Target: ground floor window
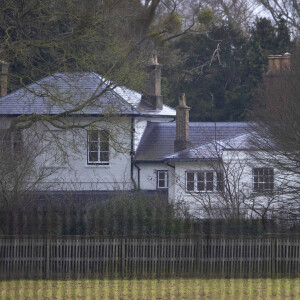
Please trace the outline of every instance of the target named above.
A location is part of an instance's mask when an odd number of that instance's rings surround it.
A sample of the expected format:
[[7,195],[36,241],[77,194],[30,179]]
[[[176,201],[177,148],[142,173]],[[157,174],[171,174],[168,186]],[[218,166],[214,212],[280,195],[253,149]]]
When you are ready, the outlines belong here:
[[168,188],[168,171],[166,170],[158,170],[157,173],[157,188],[160,189],[164,188]]
[[186,174],[186,191],[189,192],[208,192],[221,191],[224,189],[224,185],[223,172],[207,171],[187,171]]
[[274,189],[274,169],[272,168],[253,168],[252,172],[253,174],[253,191],[258,192],[273,191]]
[[23,145],[22,136],[22,132],[19,130],[11,132],[9,131],[4,131],[0,132],[0,150],[2,153],[13,154],[17,154],[21,153]]

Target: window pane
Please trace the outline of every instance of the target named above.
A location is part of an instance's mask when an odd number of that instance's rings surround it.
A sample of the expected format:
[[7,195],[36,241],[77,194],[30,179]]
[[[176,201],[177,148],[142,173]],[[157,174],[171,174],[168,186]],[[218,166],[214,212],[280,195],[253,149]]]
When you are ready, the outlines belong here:
[[187,182],[187,191],[194,191],[194,182]]
[[214,186],[213,181],[213,172],[207,172],[206,175],[206,190],[209,191],[213,191]]
[[108,142],[109,140],[109,134],[107,130],[102,130],[98,133],[100,133],[100,141],[104,142]]
[[167,185],[165,185],[165,180],[159,180],[158,185],[158,187],[163,188]]
[[187,181],[194,181],[194,173],[190,172],[187,172]]
[[107,142],[100,142],[100,150],[103,151],[108,151],[109,149],[109,143]]
[[93,131],[89,131],[89,140],[92,141],[97,141],[98,143],[98,131],[92,130]]
[[187,175],[187,191],[194,191],[194,173],[192,172],[188,172],[186,173]]
[[16,153],[20,153],[22,149],[22,135],[20,130],[15,132],[14,132],[12,136],[13,140],[13,152]]
[[213,179],[213,172],[207,172],[206,175],[206,179],[207,181],[211,181],[212,183]]
[[197,186],[198,191],[203,191],[205,190],[204,186],[205,188],[204,183],[203,181],[198,181]]
[[197,180],[200,181],[204,182],[204,175],[205,173],[200,172],[202,173],[198,172],[197,175]]
[[223,191],[224,189],[224,176],[223,172],[219,172],[218,174],[217,172],[217,190],[219,191]]
[[105,161],[105,162],[109,161],[109,152],[100,152],[100,161]]
[[158,174],[159,180],[164,180],[165,178],[165,173],[161,171],[158,171]]
[[98,160],[98,152],[89,152],[89,161],[92,162],[97,162]]
[[96,142],[90,142],[89,145],[89,150],[92,151],[98,151],[98,143]]
[[209,191],[213,191],[213,182],[209,181],[207,181],[206,186],[206,190]]

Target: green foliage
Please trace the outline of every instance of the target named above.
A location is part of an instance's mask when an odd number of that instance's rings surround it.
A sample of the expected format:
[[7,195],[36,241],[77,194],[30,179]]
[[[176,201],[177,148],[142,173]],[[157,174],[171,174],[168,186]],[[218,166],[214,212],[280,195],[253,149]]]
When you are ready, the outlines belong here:
[[[192,107],[190,114],[191,121],[244,121],[247,117],[247,111],[251,106],[257,86],[261,81],[268,62],[268,54],[282,54],[289,51],[293,47],[287,26],[283,18],[276,27],[266,18],[256,19],[256,21],[248,36],[239,28],[228,23],[212,23],[208,35],[188,34],[180,38],[173,45],[173,51],[178,53],[178,62],[171,65],[164,72],[164,76],[168,79],[169,93],[166,98],[170,101],[171,105],[176,106],[179,93],[186,92],[188,105]],[[209,11],[204,10],[200,13],[205,21]]]
[[90,231],[95,234],[108,235],[146,234],[172,234],[189,233],[191,229],[189,221],[185,210],[178,205],[174,205],[170,203],[166,204],[159,196],[153,197],[146,196],[139,193],[131,195],[121,194],[116,194],[104,205],[93,211],[93,212],[89,217],[91,227]]
[[[13,235],[123,235],[146,234],[158,234],[162,235],[179,234],[187,234],[192,233],[192,224],[188,214],[183,204],[179,203],[178,204],[166,203],[166,199],[163,200],[160,195],[154,196],[147,196],[141,193],[128,194],[128,193],[117,192],[107,196],[107,200],[99,199],[94,199],[90,204],[86,198],[76,205],[71,195],[66,196],[66,199],[59,199],[59,204],[55,199],[54,195],[47,200],[43,199],[47,205],[43,204],[35,199],[24,199],[17,205],[12,206],[0,209],[0,234]],[[84,205],[84,201],[89,204]]]
[[199,23],[204,25],[206,26],[210,25],[213,21],[213,16],[214,18],[213,12],[209,9],[204,9],[200,11],[198,15],[198,21]]
[[176,13],[171,13],[164,18],[163,23],[163,29],[171,33],[175,33],[180,31],[182,25],[182,21],[180,15]]

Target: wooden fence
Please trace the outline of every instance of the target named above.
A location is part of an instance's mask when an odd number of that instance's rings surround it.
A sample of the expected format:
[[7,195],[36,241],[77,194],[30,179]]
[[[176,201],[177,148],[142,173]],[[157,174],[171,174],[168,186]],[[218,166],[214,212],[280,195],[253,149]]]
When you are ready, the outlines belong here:
[[300,275],[300,239],[220,239],[180,238],[98,238],[66,237],[64,238],[0,238],[0,276],[6,278],[23,278],[30,277],[41,278],[91,277],[115,275],[122,276],[147,276],[152,275],[156,276],[183,275],[212,275],[216,274],[250,276],[286,274]]

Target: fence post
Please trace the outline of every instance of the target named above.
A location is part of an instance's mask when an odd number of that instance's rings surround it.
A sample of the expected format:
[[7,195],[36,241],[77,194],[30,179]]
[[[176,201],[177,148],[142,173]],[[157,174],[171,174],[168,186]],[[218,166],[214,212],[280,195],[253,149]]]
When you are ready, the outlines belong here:
[[50,239],[48,238],[46,238],[46,279],[49,279],[50,271]]
[[273,238],[271,243],[272,245],[272,247],[271,252],[272,250],[271,257],[272,261],[271,264],[272,268],[271,271],[271,275],[275,275],[276,273],[275,266],[276,268],[276,243],[277,239]]
[[124,278],[125,272],[125,239],[127,238],[122,237],[121,240],[121,270],[122,278]]

